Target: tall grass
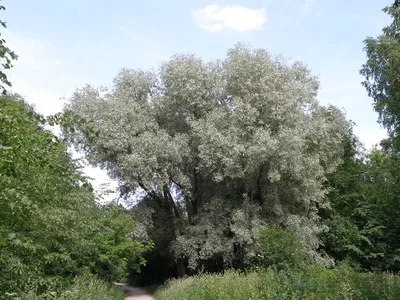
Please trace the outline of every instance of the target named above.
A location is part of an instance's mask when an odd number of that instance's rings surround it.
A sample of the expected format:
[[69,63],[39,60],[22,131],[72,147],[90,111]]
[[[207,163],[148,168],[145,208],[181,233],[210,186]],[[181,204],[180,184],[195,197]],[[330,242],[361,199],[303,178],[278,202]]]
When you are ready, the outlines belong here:
[[124,292],[119,288],[111,285],[91,275],[78,276],[69,287],[62,291],[56,292],[57,291],[47,293],[39,296],[33,291],[31,292],[27,291],[24,295],[9,294],[7,298],[3,299],[24,300],[45,300],[49,299],[66,300],[123,300],[125,296]]
[[222,275],[208,274],[182,279],[171,280],[154,293],[157,300],[202,300],[249,299],[253,300],[264,299],[335,299],[400,299],[400,277],[390,274],[358,273],[345,268],[331,270],[313,267],[303,271],[293,272],[289,270],[281,271],[270,270],[250,273],[246,275],[240,274],[235,271],[229,271]]
[[108,284],[98,279],[93,276],[77,277],[72,288],[64,292],[58,299],[63,300],[123,300],[125,295],[123,291],[119,288]]

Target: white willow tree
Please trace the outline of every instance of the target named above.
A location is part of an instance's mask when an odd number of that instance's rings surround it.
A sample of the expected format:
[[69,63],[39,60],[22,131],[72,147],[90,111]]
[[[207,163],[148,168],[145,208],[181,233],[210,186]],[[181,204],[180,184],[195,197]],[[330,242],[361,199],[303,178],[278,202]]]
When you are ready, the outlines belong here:
[[[321,258],[315,250],[320,246],[316,235],[321,229],[318,225],[317,209],[327,205],[324,186],[325,175],[335,169],[342,156],[342,141],[348,130],[347,122],[339,109],[321,107],[316,100],[319,82],[302,63],[297,62],[290,64],[281,57],[274,57],[262,49],[252,49],[240,44],[229,50],[225,60],[206,63],[193,55],[176,55],[163,64],[157,73],[123,69],[115,79],[113,88],[109,91],[88,86],[75,92],[66,108],[94,122],[94,128],[100,132],[99,138],[93,138],[78,130],[73,134],[75,144],[85,151],[90,161],[108,170],[109,174],[121,182],[121,192],[128,196],[137,191],[142,191],[143,199],[138,208],[142,207],[145,214],[138,214],[153,236],[155,231],[168,240],[165,247],[175,255],[182,275],[186,266],[193,269],[209,265],[210,261],[215,265],[243,265],[251,256],[250,249],[257,226],[263,223],[278,223],[299,233],[309,250],[310,258],[315,261]],[[145,221],[143,216],[164,215],[156,222]],[[144,227],[139,226],[142,237],[146,235]]]

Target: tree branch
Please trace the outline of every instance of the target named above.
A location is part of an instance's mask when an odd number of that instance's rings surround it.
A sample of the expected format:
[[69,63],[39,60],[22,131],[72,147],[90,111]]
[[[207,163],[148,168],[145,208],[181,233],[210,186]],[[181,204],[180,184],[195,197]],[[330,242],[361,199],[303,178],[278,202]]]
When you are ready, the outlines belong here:
[[162,200],[155,192],[151,190],[151,191],[147,188],[145,186],[141,180],[142,179],[138,179],[138,183],[141,188],[150,196],[155,200],[162,206]]

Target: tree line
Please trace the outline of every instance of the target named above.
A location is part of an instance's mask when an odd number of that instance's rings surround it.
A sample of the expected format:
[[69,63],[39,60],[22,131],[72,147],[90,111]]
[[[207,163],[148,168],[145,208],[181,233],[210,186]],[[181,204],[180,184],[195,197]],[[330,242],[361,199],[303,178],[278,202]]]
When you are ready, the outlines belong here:
[[[393,18],[379,37],[364,40],[367,59],[360,72],[366,79],[363,83],[379,115],[379,121],[390,135],[371,151],[365,151],[353,131],[354,124],[335,105],[323,106],[316,100],[320,82],[303,63],[272,55],[264,49],[255,49],[240,43],[229,49],[224,59],[207,62],[194,55],[176,55],[161,65],[157,72],[122,69],[109,89],[86,86],[75,91],[60,114],[46,118],[39,114],[17,94],[6,94],[0,100],[0,291],[2,296],[32,290],[38,295],[65,289],[74,277],[84,274],[93,274],[104,281],[129,280],[144,284],[202,272],[220,272],[232,268],[246,270],[261,266],[290,266],[316,265],[328,267],[343,263],[361,271],[400,271],[400,188],[399,119],[400,13],[399,2],[395,2],[383,10]],[[89,180],[83,176],[79,161],[72,159],[68,151],[69,144],[84,153],[89,162],[108,171],[110,176],[118,181],[120,198],[136,204],[129,209],[113,204],[103,206],[97,203]],[[48,128],[48,124],[62,127],[62,136],[56,137]],[[4,55],[16,55],[6,47]]]

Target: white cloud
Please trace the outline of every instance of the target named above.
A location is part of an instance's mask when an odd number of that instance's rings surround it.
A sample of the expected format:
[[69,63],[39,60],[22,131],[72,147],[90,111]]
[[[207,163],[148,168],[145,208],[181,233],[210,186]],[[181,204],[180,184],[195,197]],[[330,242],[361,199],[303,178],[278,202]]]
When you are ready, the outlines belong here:
[[[316,2],[316,0],[305,0],[300,9],[300,11],[303,16],[307,16],[311,14],[312,9]],[[320,12],[319,13],[320,15]]]
[[192,13],[197,26],[212,32],[221,31],[225,29],[241,32],[249,31],[257,29],[261,29],[267,20],[265,8],[253,9],[241,6],[222,6],[214,4],[215,5],[209,5]]

